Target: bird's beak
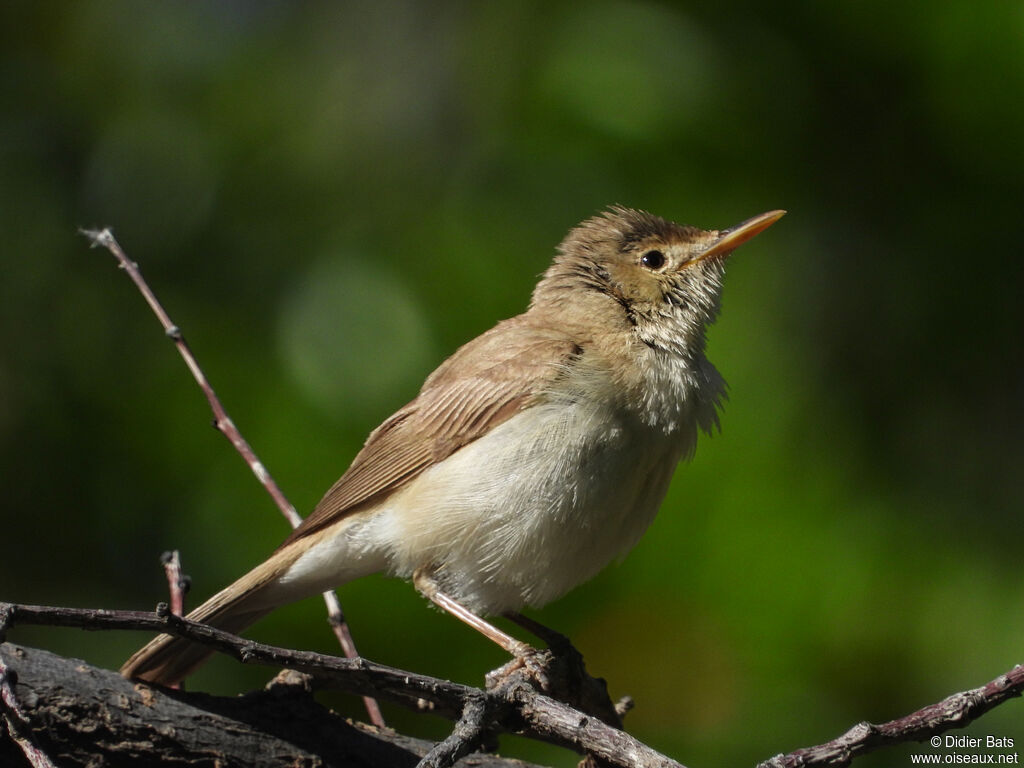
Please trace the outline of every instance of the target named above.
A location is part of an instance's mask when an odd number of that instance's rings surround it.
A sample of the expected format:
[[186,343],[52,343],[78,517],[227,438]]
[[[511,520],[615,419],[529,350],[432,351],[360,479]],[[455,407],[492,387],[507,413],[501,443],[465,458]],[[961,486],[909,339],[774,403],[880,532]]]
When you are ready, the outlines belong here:
[[720,231],[716,240],[703,252],[698,255],[691,263],[713,256],[728,254],[738,247],[766,229],[779,220],[787,212],[783,210],[774,210],[753,217],[733,227]]

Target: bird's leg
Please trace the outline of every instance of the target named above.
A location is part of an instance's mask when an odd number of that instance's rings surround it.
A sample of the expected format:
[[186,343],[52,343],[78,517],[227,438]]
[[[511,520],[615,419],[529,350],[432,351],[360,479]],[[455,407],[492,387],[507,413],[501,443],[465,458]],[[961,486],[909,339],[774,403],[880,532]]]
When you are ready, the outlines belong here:
[[476,630],[518,659],[536,652],[531,646],[513,637],[479,616],[440,590],[431,573],[424,569],[418,569],[413,576],[413,584],[421,594],[440,608]]
[[492,688],[507,680],[516,672],[521,670],[541,691],[549,691],[550,683],[546,666],[552,657],[513,637],[479,616],[442,591],[431,573],[428,569],[418,569],[413,576],[413,584],[420,593],[440,608],[475,629],[514,657],[512,661],[493,671],[487,675],[487,687]]
[[548,695],[553,695],[617,728],[621,728],[621,717],[609,697],[604,679],[592,678],[586,671],[581,654],[566,636],[516,612],[505,613],[505,617],[532,633],[548,645],[550,650],[542,651],[513,637],[479,616],[442,591],[430,569],[422,568],[413,573],[413,584],[421,594],[440,608],[475,629],[514,657],[512,661],[486,675],[488,689],[524,680]]

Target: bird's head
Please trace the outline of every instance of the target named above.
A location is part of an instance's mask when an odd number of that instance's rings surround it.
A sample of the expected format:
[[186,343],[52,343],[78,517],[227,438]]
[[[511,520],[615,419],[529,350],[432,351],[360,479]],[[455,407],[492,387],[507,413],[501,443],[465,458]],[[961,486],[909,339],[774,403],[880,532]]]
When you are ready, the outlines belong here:
[[726,230],[706,230],[678,224],[645,212],[617,206],[576,226],[561,243],[553,263],[535,289],[531,306],[549,308],[564,318],[577,320],[583,324],[630,330],[642,342],[653,349],[689,354],[703,351],[705,329],[717,316],[726,258],[737,247],[776,222],[786,212],[778,210],[761,214]]

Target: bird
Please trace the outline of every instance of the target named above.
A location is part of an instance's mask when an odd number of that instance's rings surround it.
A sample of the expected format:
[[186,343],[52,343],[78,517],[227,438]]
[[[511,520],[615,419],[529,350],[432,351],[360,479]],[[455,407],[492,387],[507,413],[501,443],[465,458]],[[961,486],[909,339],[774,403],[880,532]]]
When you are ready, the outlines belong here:
[[[427,378],[416,397],[374,429],[348,468],[308,516],[267,559],[192,611],[187,618],[238,634],[276,608],[377,572],[411,580],[420,593],[517,656],[531,649],[485,619],[546,605],[590,578],[634,546],[654,519],[678,464],[693,457],[699,433],[715,432],[726,391],[724,379],[706,356],[706,332],[719,313],[726,261],[735,249],[779,220],[786,211],[771,210],[724,230],[704,230],[616,204],[570,229],[536,286],[526,311],[497,325],[460,347]],[[202,664],[211,650],[180,638],[160,634],[131,657],[120,670],[124,676],[162,685],[176,684]]]

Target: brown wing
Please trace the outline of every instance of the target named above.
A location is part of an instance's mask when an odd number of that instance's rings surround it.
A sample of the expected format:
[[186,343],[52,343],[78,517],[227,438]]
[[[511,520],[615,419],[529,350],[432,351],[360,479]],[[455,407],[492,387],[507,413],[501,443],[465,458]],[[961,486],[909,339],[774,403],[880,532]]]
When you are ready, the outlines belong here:
[[557,332],[531,326],[524,315],[504,321],[454,352],[426,381],[418,396],[373,431],[345,474],[327,492],[312,514],[283,542],[282,547],[389,495],[433,464],[441,461],[464,445],[480,437],[527,406],[565,371],[565,366],[582,351],[576,343]]

